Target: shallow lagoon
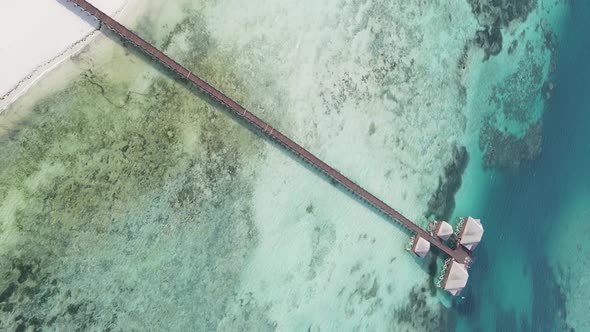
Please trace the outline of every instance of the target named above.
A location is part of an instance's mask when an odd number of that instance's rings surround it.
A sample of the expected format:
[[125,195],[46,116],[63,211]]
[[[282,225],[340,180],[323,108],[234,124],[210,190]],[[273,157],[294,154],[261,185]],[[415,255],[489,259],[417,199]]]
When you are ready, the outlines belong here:
[[[132,25],[142,35],[256,113],[424,226],[432,212],[449,210],[431,204],[436,192],[453,194],[440,189],[457,146],[467,145],[471,157],[455,213],[477,214],[493,223],[479,252],[466,300],[449,310],[440,305],[449,301],[441,294],[430,297],[428,262],[418,262],[404,251],[408,236],[276,147],[234,121],[205,99],[113,37],[103,38],[66,65],[70,77],[64,87],[21,102],[3,116],[4,125],[0,167],[2,234],[0,271],[4,276],[1,326],[12,329],[21,326],[42,326],[49,329],[80,327],[99,329],[191,328],[233,330],[241,329],[390,329],[427,330],[452,329],[458,316],[461,326],[480,326],[476,317],[500,317],[500,311],[478,311],[490,303],[473,308],[475,294],[487,292],[490,249],[507,240],[492,209],[476,203],[496,194],[494,185],[480,179],[483,160],[505,160],[506,154],[482,155],[469,130],[483,132],[479,125],[496,113],[498,101],[490,101],[485,111],[473,104],[474,96],[487,93],[506,77],[514,77],[515,88],[529,76],[519,74],[518,60],[491,81],[489,72],[501,66],[501,60],[527,57],[528,48],[521,45],[511,58],[501,54],[482,64],[483,50],[464,48],[478,27],[467,2],[401,4],[385,2],[301,4],[259,1],[246,8],[239,2],[230,0],[217,3],[150,3]],[[549,72],[550,54],[534,26],[542,20],[544,10],[528,18],[531,28],[524,38],[514,31],[511,38],[530,42],[540,69],[540,80],[528,80],[522,91],[533,95]],[[512,301],[520,321],[537,317],[530,305],[531,293],[525,286],[520,301]],[[539,118],[538,107],[525,114],[523,126],[511,126],[506,130],[521,138],[524,129]],[[503,282],[519,262],[497,273]],[[519,101],[542,107],[542,97]],[[483,148],[499,147],[497,133]],[[530,272],[525,271],[521,283],[530,284]],[[525,258],[532,247],[516,248]],[[474,84],[484,77],[490,84]]]

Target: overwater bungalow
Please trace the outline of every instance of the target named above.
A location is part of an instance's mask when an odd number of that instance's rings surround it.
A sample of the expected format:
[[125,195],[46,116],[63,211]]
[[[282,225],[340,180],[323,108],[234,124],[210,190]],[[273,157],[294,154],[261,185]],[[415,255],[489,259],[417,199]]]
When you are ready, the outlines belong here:
[[470,251],[474,250],[481,240],[484,232],[480,219],[476,219],[471,217],[466,218],[462,219],[458,226],[457,233],[458,242]]
[[441,240],[445,241],[453,234],[453,230],[452,226],[448,223],[444,221],[437,221],[435,225],[435,229],[434,231],[435,235],[441,239]]
[[452,260],[450,263],[445,265],[446,270],[447,271],[443,270],[444,276],[441,287],[452,295],[455,296],[459,294],[465,286],[468,280],[469,276],[468,272],[465,265]]
[[414,236],[412,241],[411,250],[415,255],[421,258],[424,258],[428,253],[430,249],[430,242],[421,237],[416,235],[417,236]]

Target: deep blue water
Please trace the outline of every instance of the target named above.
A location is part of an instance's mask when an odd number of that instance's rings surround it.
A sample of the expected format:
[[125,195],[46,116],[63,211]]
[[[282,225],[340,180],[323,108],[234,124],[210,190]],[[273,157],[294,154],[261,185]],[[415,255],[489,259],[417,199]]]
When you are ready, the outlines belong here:
[[[455,304],[461,317],[460,330],[479,331],[552,331],[556,329],[555,320],[560,315],[567,314],[564,307],[564,298],[555,280],[547,258],[553,255],[547,248],[557,229],[566,223],[576,223],[581,221],[559,220],[568,202],[583,191],[590,192],[590,1],[576,1],[573,12],[568,15],[561,38],[558,66],[554,76],[557,88],[553,97],[548,104],[544,116],[543,152],[539,158],[517,171],[498,174],[489,185],[490,194],[483,210],[479,212],[486,228],[483,242],[475,253],[477,260],[470,270],[469,286]],[[458,202],[458,210],[469,210]]]

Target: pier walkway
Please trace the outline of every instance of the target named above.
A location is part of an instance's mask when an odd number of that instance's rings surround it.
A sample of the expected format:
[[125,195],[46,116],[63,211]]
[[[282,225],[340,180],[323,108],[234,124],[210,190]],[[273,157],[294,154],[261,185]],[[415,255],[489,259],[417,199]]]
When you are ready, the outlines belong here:
[[423,238],[461,264],[471,262],[470,253],[459,244],[456,249],[452,249],[436,237],[432,236],[427,232],[381,200],[349,179],[270,125],[197,76],[149,43],[85,0],[69,0],[101,22],[125,40],[131,43],[163,65],[181,77],[189,81],[212,98],[226,107],[240,118],[246,121],[289,150],[322,172],[330,178],[336,181],[360,198],[400,223],[412,232]]

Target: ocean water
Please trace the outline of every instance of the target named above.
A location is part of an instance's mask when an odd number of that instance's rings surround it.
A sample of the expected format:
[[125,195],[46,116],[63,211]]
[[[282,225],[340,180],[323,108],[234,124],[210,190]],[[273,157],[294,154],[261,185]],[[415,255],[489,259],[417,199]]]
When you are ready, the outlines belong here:
[[[577,160],[576,193],[552,176],[558,169],[568,176],[575,173],[550,152],[565,152],[551,139],[553,130],[574,150],[573,138],[558,134],[574,115],[553,111],[573,98],[561,94],[568,81],[560,63],[571,64],[564,49],[554,82],[557,88],[548,106],[540,93],[551,70],[552,44],[561,28],[561,4],[543,0],[525,21],[505,27],[503,52],[484,61],[484,51],[470,42],[479,28],[469,1],[266,1],[194,1],[145,2],[135,19],[123,22],[201,76],[423,226],[434,216],[453,212],[453,185],[457,185],[457,152],[465,145],[470,158],[453,214],[481,216],[486,226],[486,238],[477,252],[468,289],[457,300],[431,289],[430,265],[442,257],[417,260],[405,251],[409,235],[321,177],[294,157],[232,119],[225,111],[108,33],[45,79],[0,117],[0,329],[93,330],[363,330],[433,331],[446,330],[550,330],[566,323],[584,330],[583,304],[573,287],[583,287],[584,270],[567,261],[573,251],[586,250],[576,223],[558,230],[552,220],[584,220],[583,159]],[[569,33],[581,28],[564,27],[562,48],[567,49]],[[560,191],[559,203],[548,195]],[[542,136],[542,154],[536,154]],[[507,164],[516,170],[500,171]]]
[[[588,62],[590,43],[587,33],[590,29],[590,3],[577,1],[563,22],[557,67],[553,75],[556,89],[543,114],[542,152],[539,157],[525,164],[517,170],[496,171],[481,179],[484,186],[489,189],[480,207],[481,214],[486,216],[486,239],[477,252],[477,260],[470,272],[472,280],[469,286],[455,303],[461,317],[459,326],[462,331],[577,331],[587,331],[590,327],[587,299],[590,289],[588,263],[589,245],[588,218],[590,214],[590,108],[590,66]],[[471,201],[458,199],[458,213],[470,210],[470,206],[462,203]]]

